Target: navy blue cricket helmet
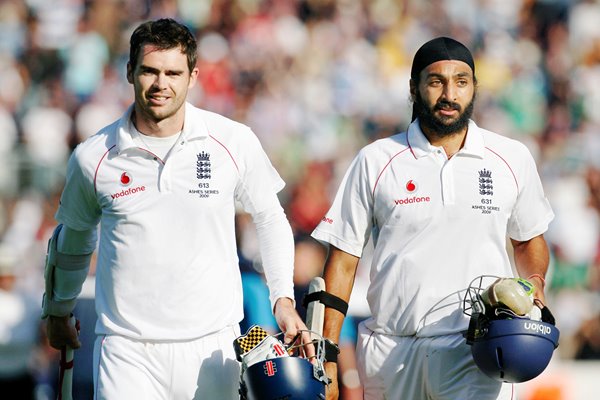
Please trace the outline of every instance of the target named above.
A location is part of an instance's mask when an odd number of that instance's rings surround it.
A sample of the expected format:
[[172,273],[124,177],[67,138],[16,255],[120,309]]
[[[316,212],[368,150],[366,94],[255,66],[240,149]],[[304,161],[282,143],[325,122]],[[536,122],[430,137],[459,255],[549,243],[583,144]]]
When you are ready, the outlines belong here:
[[325,383],[314,376],[314,367],[308,360],[298,357],[282,357],[262,361],[252,365],[245,370],[241,376],[240,393],[244,400],[276,400],[280,399],[293,400],[318,400],[325,399]]
[[479,326],[480,334],[476,334],[471,345],[472,356],[478,368],[488,376],[499,381],[517,383],[531,380],[543,372],[551,360],[554,349],[558,347],[559,331],[554,325],[542,321],[514,318],[516,319],[503,319],[489,320]]
[[325,399],[326,386],[330,381],[325,372],[324,365],[327,354],[327,340],[315,332],[308,331],[311,335],[311,340],[315,348],[315,357],[310,360],[299,356],[300,350],[303,346],[300,334],[294,342],[286,345],[276,337],[284,334],[270,335],[258,325],[254,325],[243,335],[235,339],[234,346],[237,358],[241,363],[239,394],[242,400],[320,400]]
[[541,320],[535,320],[525,316],[519,316],[501,304],[493,307],[485,304],[481,295],[485,287],[483,283],[489,278],[499,278],[485,275],[473,280],[468,288],[463,301],[463,311],[470,317],[469,328],[466,334],[467,344],[471,345],[471,352],[475,363],[480,370],[489,377],[502,382],[517,383],[528,381],[540,375],[548,365],[552,357],[554,351],[558,346],[560,333],[555,324],[554,317],[547,307],[541,308]]

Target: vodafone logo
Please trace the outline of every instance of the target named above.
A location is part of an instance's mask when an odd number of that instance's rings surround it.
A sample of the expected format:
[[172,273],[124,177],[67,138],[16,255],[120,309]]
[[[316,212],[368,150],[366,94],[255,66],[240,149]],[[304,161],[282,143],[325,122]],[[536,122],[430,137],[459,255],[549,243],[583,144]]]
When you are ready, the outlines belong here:
[[132,183],[132,179],[128,172],[123,172],[120,177],[120,182],[122,186],[128,186]]
[[[395,205],[405,205],[417,203],[427,203],[431,201],[430,196],[409,196],[405,198],[397,199],[393,200]],[[419,185],[414,180],[410,179],[406,183],[404,187],[405,191],[410,194],[414,194],[418,191]]]
[[145,186],[137,186],[139,187],[127,188],[129,189],[124,189],[119,192],[111,194],[112,199],[116,199],[121,197],[125,197],[139,192],[143,192],[147,189],[146,188]]
[[406,183],[405,188],[405,190],[409,193],[413,193],[417,191],[418,187],[416,182],[412,180],[410,180]]
[[431,200],[429,196],[420,196],[422,197],[412,196],[414,197],[409,197],[402,199],[398,199],[394,200],[394,204],[397,205],[404,205],[418,203],[426,203],[431,201],[429,200]]
[[[139,192],[144,192],[147,188],[144,186],[138,186],[136,187],[130,187],[126,189],[123,189],[119,192],[113,193],[109,195],[114,199],[117,199],[121,197],[125,197]],[[130,186],[134,180],[129,173],[125,171],[120,176],[119,181],[122,187],[126,187]]]

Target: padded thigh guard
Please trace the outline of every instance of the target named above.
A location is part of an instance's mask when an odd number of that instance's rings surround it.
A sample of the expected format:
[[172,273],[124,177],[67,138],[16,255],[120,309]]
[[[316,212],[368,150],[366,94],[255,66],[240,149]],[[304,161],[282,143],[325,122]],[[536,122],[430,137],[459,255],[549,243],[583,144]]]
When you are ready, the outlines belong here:
[[[91,257],[93,250],[85,250],[85,254],[78,255],[74,254],[64,254],[59,251],[59,236],[62,230],[68,230],[68,228],[60,224],[55,229],[48,243],[44,275],[45,281],[45,291],[42,304],[42,319],[50,315],[55,316],[67,316],[75,309],[76,298],[80,291],[87,274]],[[67,293],[66,296],[57,296],[57,289],[62,292]]]

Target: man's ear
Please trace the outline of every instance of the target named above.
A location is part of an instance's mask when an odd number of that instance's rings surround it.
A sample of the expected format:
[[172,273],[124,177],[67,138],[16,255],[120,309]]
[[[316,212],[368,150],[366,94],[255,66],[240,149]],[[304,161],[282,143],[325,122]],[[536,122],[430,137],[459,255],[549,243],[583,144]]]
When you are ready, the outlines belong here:
[[410,92],[411,100],[413,100],[416,98],[417,88],[416,83],[412,80],[414,79],[410,79],[409,82]]
[[190,76],[190,81],[188,85],[188,88],[190,88],[194,86],[197,80],[199,73],[199,69],[200,68],[196,67],[191,71]]
[[131,84],[133,84],[133,70],[131,65],[129,61],[127,64],[127,71],[126,75],[127,77],[127,81]]

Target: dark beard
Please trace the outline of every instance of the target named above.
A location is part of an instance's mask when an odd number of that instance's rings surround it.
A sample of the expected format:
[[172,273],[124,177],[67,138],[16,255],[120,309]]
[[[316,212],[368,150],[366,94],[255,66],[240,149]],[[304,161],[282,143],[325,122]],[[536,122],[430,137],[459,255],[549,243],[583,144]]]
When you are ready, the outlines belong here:
[[[467,128],[474,109],[475,93],[471,101],[461,114],[461,107],[459,104],[444,100],[437,103],[431,108],[427,107],[419,93],[417,91],[413,106],[414,114],[419,120],[422,130],[426,130],[434,134],[439,137],[444,137],[453,135]],[[448,122],[449,118],[439,118],[433,113],[438,107],[449,106],[459,111],[459,118],[453,122]]]

